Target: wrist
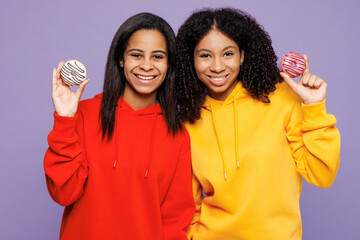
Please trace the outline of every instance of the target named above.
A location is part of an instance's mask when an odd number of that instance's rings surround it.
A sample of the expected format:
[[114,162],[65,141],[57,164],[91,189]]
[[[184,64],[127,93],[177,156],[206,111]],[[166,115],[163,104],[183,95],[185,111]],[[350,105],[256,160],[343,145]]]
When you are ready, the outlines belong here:
[[56,111],[55,109],[55,111],[58,116],[65,117],[74,117],[76,116],[76,112],[66,112]]
[[76,115],[73,117],[66,117],[58,115],[55,111],[54,113],[54,123],[52,133],[55,136],[62,138],[72,138],[76,136],[76,130],[77,115]]
[[311,101],[309,101],[303,100],[303,104],[306,105],[310,105],[320,103],[325,100]]

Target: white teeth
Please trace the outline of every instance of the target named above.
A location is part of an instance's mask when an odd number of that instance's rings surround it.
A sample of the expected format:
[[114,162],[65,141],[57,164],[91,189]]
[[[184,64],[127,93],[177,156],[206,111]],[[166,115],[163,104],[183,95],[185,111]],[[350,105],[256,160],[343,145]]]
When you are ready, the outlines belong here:
[[227,76],[220,78],[214,78],[210,77],[211,80],[216,81],[221,81],[225,79],[226,77]]
[[147,77],[139,75],[136,75],[136,77],[137,77],[144,80],[150,80],[155,78],[155,76],[151,76]]

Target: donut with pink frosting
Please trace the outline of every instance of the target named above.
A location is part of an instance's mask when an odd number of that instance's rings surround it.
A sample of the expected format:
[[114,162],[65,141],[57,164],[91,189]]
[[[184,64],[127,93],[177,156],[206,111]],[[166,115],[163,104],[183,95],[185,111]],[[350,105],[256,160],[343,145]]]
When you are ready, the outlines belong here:
[[281,61],[281,67],[282,71],[292,78],[298,77],[299,76],[304,72],[306,65],[305,60],[302,55],[296,52],[290,52],[286,54],[285,54]]
[[63,81],[67,84],[71,86],[79,85],[80,84],[86,79],[87,73],[86,69],[84,65],[84,64],[77,60],[68,60],[63,66],[61,70],[61,76]]

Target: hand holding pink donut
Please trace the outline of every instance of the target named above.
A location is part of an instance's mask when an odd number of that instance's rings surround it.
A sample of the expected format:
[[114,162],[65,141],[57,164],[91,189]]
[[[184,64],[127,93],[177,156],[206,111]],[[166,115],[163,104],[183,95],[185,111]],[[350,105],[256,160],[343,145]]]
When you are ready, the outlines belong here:
[[83,91],[85,87],[89,80],[86,80],[81,83],[78,88],[75,92],[72,91],[69,85],[62,81],[60,74],[62,66],[65,64],[62,60],[56,69],[53,69],[52,86],[52,98],[55,111],[58,115],[67,117],[71,117],[75,116],[80,99]]
[[289,76],[283,72],[279,73],[296,94],[302,99],[303,103],[307,105],[321,102],[325,99],[326,95],[326,89],[327,85],[325,81],[317,76],[309,72],[309,64],[308,59],[306,54],[303,55],[305,62],[305,69],[302,75],[299,83],[297,83]]

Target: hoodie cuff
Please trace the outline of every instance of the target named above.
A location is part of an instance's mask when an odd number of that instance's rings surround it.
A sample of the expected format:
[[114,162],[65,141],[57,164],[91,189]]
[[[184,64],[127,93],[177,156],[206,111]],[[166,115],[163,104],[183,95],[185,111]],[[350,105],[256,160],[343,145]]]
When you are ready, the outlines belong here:
[[54,122],[53,129],[52,131],[55,136],[62,138],[73,138],[76,134],[76,122],[78,117],[77,113],[74,117],[66,117],[58,115],[55,111],[54,114]]
[[330,114],[327,114],[326,107],[326,103],[325,105],[326,100],[324,99],[323,101],[315,104],[312,104],[308,105],[302,104],[303,113],[304,115],[303,130],[308,130],[315,129],[327,126],[335,125],[336,124],[336,120],[334,116]]

